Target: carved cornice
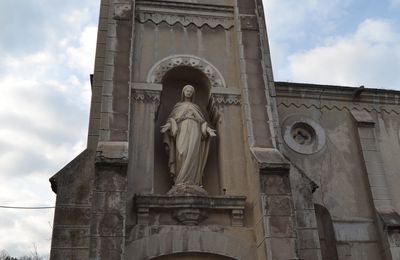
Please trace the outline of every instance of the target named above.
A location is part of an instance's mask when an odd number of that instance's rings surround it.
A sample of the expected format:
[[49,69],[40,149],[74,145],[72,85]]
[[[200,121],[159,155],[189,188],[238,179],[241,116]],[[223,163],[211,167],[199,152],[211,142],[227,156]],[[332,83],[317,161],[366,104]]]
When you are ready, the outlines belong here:
[[276,90],[278,107],[293,107],[298,108],[302,107],[307,109],[347,111],[362,111],[392,114],[400,115],[400,91],[379,89],[359,88],[339,86],[298,83],[279,82],[275,82],[275,86]]
[[290,107],[312,109],[320,110],[324,109],[329,110],[346,111],[349,112],[354,110],[357,111],[363,111],[381,113],[393,114],[400,115],[400,110],[398,109],[395,110],[394,107],[385,107],[381,105],[368,104],[362,103],[363,104],[358,104],[338,102],[335,104],[309,104],[297,102],[293,101],[294,102],[283,102],[278,102],[278,107],[284,107],[288,108]]
[[152,13],[148,12],[142,12],[137,15],[136,19],[141,23],[146,23],[144,22],[150,21],[157,25],[164,22],[171,26],[179,23],[185,27],[190,26],[188,25],[193,24],[199,28],[203,27],[203,26],[207,25],[212,28],[216,28],[216,27],[220,26],[227,30],[233,27],[234,23],[233,19],[217,18],[204,17],[198,16],[194,16],[179,14]]
[[136,18],[140,23],[144,23],[150,21],[158,25],[163,22],[165,22],[171,26],[179,23],[186,27],[192,24],[200,28],[206,25],[212,28],[220,26],[228,30],[234,26],[233,9],[229,7],[212,6],[183,3],[170,3],[154,1],[139,1],[136,10]]
[[279,82],[275,82],[276,93],[278,98],[291,98],[295,99],[299,98],[303,100],[313,100],[336,101],[334,102],[343,101],[348,103],[365,104],[368,106],[380,104],[400,106],[400,91],[363,88],[359,95],[354,95],[360,88],[337,86],[297,83]]

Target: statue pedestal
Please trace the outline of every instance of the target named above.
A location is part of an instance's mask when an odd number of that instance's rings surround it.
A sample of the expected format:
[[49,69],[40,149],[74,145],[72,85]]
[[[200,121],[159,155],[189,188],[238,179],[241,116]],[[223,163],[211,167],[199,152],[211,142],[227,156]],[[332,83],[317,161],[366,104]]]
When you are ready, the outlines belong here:
[[184,195],[205,196],[209,195],[208,194],[207,191],[202,188],[202,187],[195,185],[181,184],[177,184],[179,185],[174,185],[167,193],[167,195],[177,196]]
[[225,224],[223,223],[212,223],[214,216],[218,215],[220,219],[228,219],[230,223],[224,223],[233,226],[244,226],[244,213],[246,196],[216,196],[194,195],[176,195],[140,194],[135,196],[135,205],[137,217],[137,224],[154,225],[174,225],[178,224],[185,225],[198,225],[209,218],[209,224]]

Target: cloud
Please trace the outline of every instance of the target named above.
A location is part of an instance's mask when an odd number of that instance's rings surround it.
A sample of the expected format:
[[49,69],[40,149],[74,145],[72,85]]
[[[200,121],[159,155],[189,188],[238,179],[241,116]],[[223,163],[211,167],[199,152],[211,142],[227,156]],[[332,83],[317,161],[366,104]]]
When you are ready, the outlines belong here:
[[266,14],[267,26],[271,25],[269,28],[270,33],[274,34],[274,38],[285,38],[300,39],[305,37],[310,31],[317,30],[320,34],[324,31],[328,31],[335,27],[334,22],[347,13],[347,7],[355,0],[305,0],[301,1],[289,0],[269,0],[264,2]]
[[[25,0],[27,1],[0,1],[0,22],[7,25],[0,30],[0,85],[2,92],[0,96],[0,190],[0,205],[23,206],[33,206],[54,205],[55,197],[50,188],[48,179],[85,148],[86,140],[89,108],[90,90],[89,74],[93,72],[98,13],[99,7],[97,1]],[[0,250],[4,249],[14,256],[30,254],[33,244],[37,245],[40,254],[48,254],[50,249],[51,227],[53,220],[53,210],[22,210],[0,209]]]
[[326,39],[325,44],[301,53],[295,53],[289,57],[289,66],[290,76],[293,81],[328,84],[346,85],[355,86],[364,85],[368,87],[399,89],[400,75],[396,72],[400,65],[400,33],[390,20],[368,19],[359,25],[355,33],[342,37],[335,37]]
[[392,7],[400,7],[400,0],[390,0],[390,3]]
[[287,66],[288,62],[287,57],[298,49],[307,49],[312,47],[317,42],[323,40],[324,36],[336,33],[345,20],[344,17],[349,17],[349,12],[348,7],[356,0],[306,0],[302,1],[288,0],[269,0],[264,2],[264,6],[267,25],[275,78],[288,80],[289,71]]

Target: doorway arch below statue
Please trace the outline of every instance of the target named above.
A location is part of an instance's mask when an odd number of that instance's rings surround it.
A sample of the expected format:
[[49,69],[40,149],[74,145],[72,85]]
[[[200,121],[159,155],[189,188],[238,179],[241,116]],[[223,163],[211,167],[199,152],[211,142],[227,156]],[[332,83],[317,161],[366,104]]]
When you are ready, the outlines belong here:
[[192,253],[182,253],[174,254],[163,256],[152,258],[152,260],[234,260],[234,258],[219,255],[207,253],[202,253],[194,252]]
[[[207,260],[257,259],[255,245],[249,242],[231,235],[217,232],[197,230],[193,228],[184,227],[180,227],[172,231],[147,236],[130,242],[126,247],[126,259],[147,260],[153,259],[156,260],[183,259],[191,259],[193,258],[181,258],[184,256],[198,257],[193,259],[198,260],[202,259]],[[173,256],[182,257],[180,258],[173,258]]]

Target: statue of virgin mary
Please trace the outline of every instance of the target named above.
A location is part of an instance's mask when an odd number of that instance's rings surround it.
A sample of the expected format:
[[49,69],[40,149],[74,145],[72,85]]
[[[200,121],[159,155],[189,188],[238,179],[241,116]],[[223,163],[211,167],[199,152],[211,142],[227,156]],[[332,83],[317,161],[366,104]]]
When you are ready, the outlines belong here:
[[215,130],[209,127],[207,122],[204,116],[201,112],[199,106],[194,103],[194,97],[195,91],[194,87],[190,85],[185,85],[182,91],[181,100],[175,105],[166,122],[166,124],[161,127],[161,131],[164,135],[164,141],[169,158],[168,164],[169,170],[174,180],[174,186],[167,194],[208,194],[202,187],[202,182],[203,172],[206,164],[211,138],[216,136]]

